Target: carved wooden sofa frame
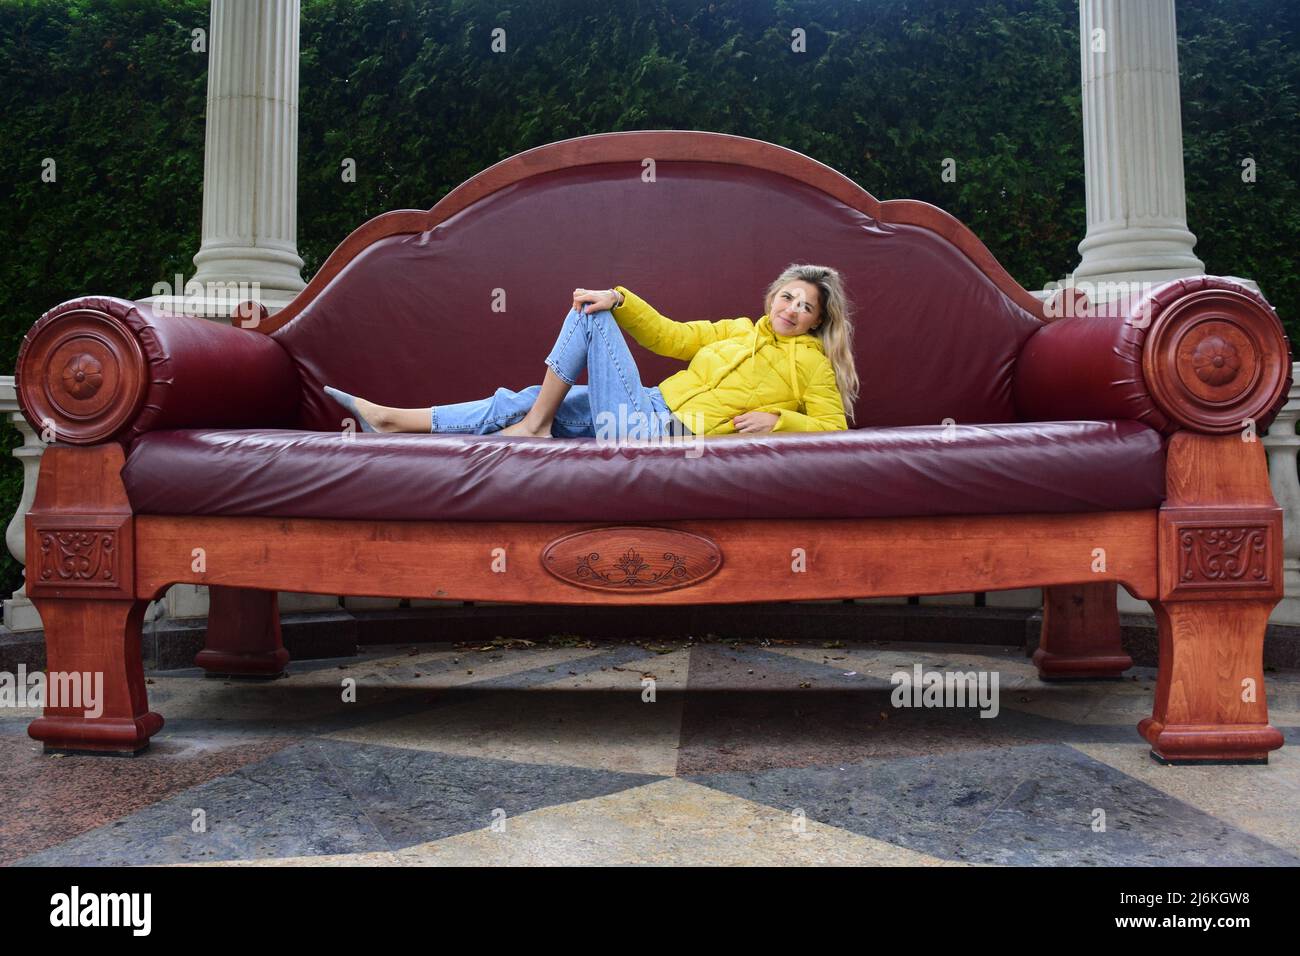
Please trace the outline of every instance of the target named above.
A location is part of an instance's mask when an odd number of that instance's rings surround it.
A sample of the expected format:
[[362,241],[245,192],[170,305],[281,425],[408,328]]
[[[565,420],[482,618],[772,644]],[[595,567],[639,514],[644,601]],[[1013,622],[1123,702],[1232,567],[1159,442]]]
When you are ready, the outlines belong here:
[[[43,315],[24,341],[18,367],[19,400],[35,429],[55,432],[43,458],[35,502],[27,517],[27,592],[44,621],[49,669],[105,673],[103,715],[91,718],[72,708],[49,707],[29,731],[51,751],[138,755],[164,722],[148,705],[140,643],[145,608],[177,582],[208,586],[212,598],[206,646],[196,663],[216,673],[275,676],[285,669],[276,591],[561,604],[712,604],[952,593],[1042,587],[1045,595],[1041,645],[1033,658],[1043,679],[1116,677],[1133,663],[1120,645],[1116,585],[1153,604],[1159,628],[1159,673],[1152,714],[1137,727],[1157,758],[1172,762],[1263,761],[1283,740],[1268,718],[1261,658],[1266,622],[1282,594],[1282,514],[1271,493],[1264,450],[1249,428],[1276,413],[1290,386],[1289,345],[1275,314],[1257,295],[1220,279],[1193,292],[1175,282],[1157,294],[1141,360],[1148,388],[1181,429],[1168,439],[1166,500],[1160,509],[1122,512],[802,520],[663,521],[625,527],[603,522],[406,522],[134,514],[121,477],[126,451],[122,435],[146,403],[148,365],[117,300],[78,298]],[[362,251],[383,237],[428,230],[491,193],[543,170],[655,157],[741,163],[777,170],[830,193],[881,222],[924,225],[956,245],[1023,308],[1049,322],[1043,303],[1016,284],[968,229],[936,207],[913,201],[879,202],[838,174],[790,151],[740,138],[664,132],[614,134],[552,144],[503,161],[466,182],[428,211],[398,211],[377,217],[348,236],[289,308],[247,330],[209,322],[215,336],[259,336],[286,325]],[[674,554],[676,569],[631,588],[579,574],[582,554]],[[512,573],[497,575],[483,555],[488,547],[506,549]],[[799,541],[809,558],[806,573],[790,574],[790,541]]]

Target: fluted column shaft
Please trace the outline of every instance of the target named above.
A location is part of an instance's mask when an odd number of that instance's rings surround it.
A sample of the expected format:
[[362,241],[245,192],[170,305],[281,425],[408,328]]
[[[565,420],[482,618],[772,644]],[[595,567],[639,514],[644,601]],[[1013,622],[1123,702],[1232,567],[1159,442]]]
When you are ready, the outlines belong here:
[[264,293],[256,297],[274,311],[305,286],[300,274],[303,263],[296,250],[297,141],[299,53],[299,0],[212,0],[211,14],[201,249],[194,258],[198,283],[256,283]]
[[1080,24],[1087,233],[1079,248],[1082,258],[1074,274],[1075,282],[1161,281],[1204,273],[1204,264],[1192,253],[1196,239],[1187,226],[1174,0],[1080,0]]

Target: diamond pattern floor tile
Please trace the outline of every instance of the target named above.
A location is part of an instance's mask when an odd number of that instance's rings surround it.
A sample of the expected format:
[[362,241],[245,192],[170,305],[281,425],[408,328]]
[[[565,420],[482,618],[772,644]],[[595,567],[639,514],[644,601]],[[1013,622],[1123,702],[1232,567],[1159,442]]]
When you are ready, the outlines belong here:
[[[1152,761],[1135,723],[1150,712],[1153,671],[1136,669],[1131,680],[1045,685],[1015,649],[941,645],[704,640],[688,642],[494,642],[474,647],[370,648],[365,658],[292,665],[289,679],[259,683],[207,680],[195,669],[150,674],[151,703],[168,721],[147,754],[133,759],[45,756],[25,732],[30,713],[7,711],[0,720],[0,864],[365,865],[599,863],[1000,865],[1299,865],[1300,849],[1300,674],[1267,674],[1271,716],[1288,741],[1267,766],[1164,767]],[[1000,712],[990,720],[974,709],[894,709],[890,675],[919,663],[926,669],[998,672]],[[355,680],[357,702],[343,701],[343,680]],[[646,677],[654,678],[654,703],[642,699]],[[1105,811],[1106,830],[1093,829],[1098,809]],[[194,810],[203,810],[205,827],[196,832]]]

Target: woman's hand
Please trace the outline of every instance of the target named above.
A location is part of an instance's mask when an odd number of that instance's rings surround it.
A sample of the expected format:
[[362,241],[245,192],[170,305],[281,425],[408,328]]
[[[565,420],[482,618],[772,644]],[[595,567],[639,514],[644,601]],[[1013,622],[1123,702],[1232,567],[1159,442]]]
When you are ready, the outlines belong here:
[[780,419],[779,414],[756,411],[752,411],[735,416],[732,420],[737,432],[752,434],[770,433]]
[[[577,288],[574,292],[573,304],[572,308],[585,314],[612,309],[618,301],[618,293],[613,290],[592,290]],[[584,304],[589,304],[588,308],[584,308]]]

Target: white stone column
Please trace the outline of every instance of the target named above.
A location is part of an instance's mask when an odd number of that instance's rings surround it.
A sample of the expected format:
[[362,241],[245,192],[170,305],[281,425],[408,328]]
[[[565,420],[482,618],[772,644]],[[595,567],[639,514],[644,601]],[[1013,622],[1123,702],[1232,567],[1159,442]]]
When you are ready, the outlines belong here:
[[[272,314],[285,306],[304,286],[296,247],[300,0],[212,0],[208,42],[208,76],[201,248],[193,258],[198,271],[175,295],[150,298],[178,311],[226,320],[235,305],[249,298],[262,302]],[[201,618],[208,614],[208,588],[201,585],[174,584],[160,602],[168,619]],[[278,600],[281,613],[337,610],[339,597],[282,591]],[[201,295],[190,294],[194,285],[203,286]]]
[[[305,285],[300,274],[303,263],[296,250],[297,145],[300,0],[212,0],[208,44],[208,75],[201,248],[194,257],[197,273],[173,294],[150,298],[178,311],[227,319],[234,305],[252,297],[273,313],[284,307]],[[198,284],[204,288],[201,297],[188,291]],[[162,277],[174,286],[174,277]]]
[[[1196,239],[1187,226],[1174,0],[1080,0],[1080,22],[1087,234],[1078,248],[1082,258],[1072,277],[1074,283],[1159,282],[1204,273],[1204,264],[1192,253]],[[1102,290],[1093,301],[1112,298]]]

